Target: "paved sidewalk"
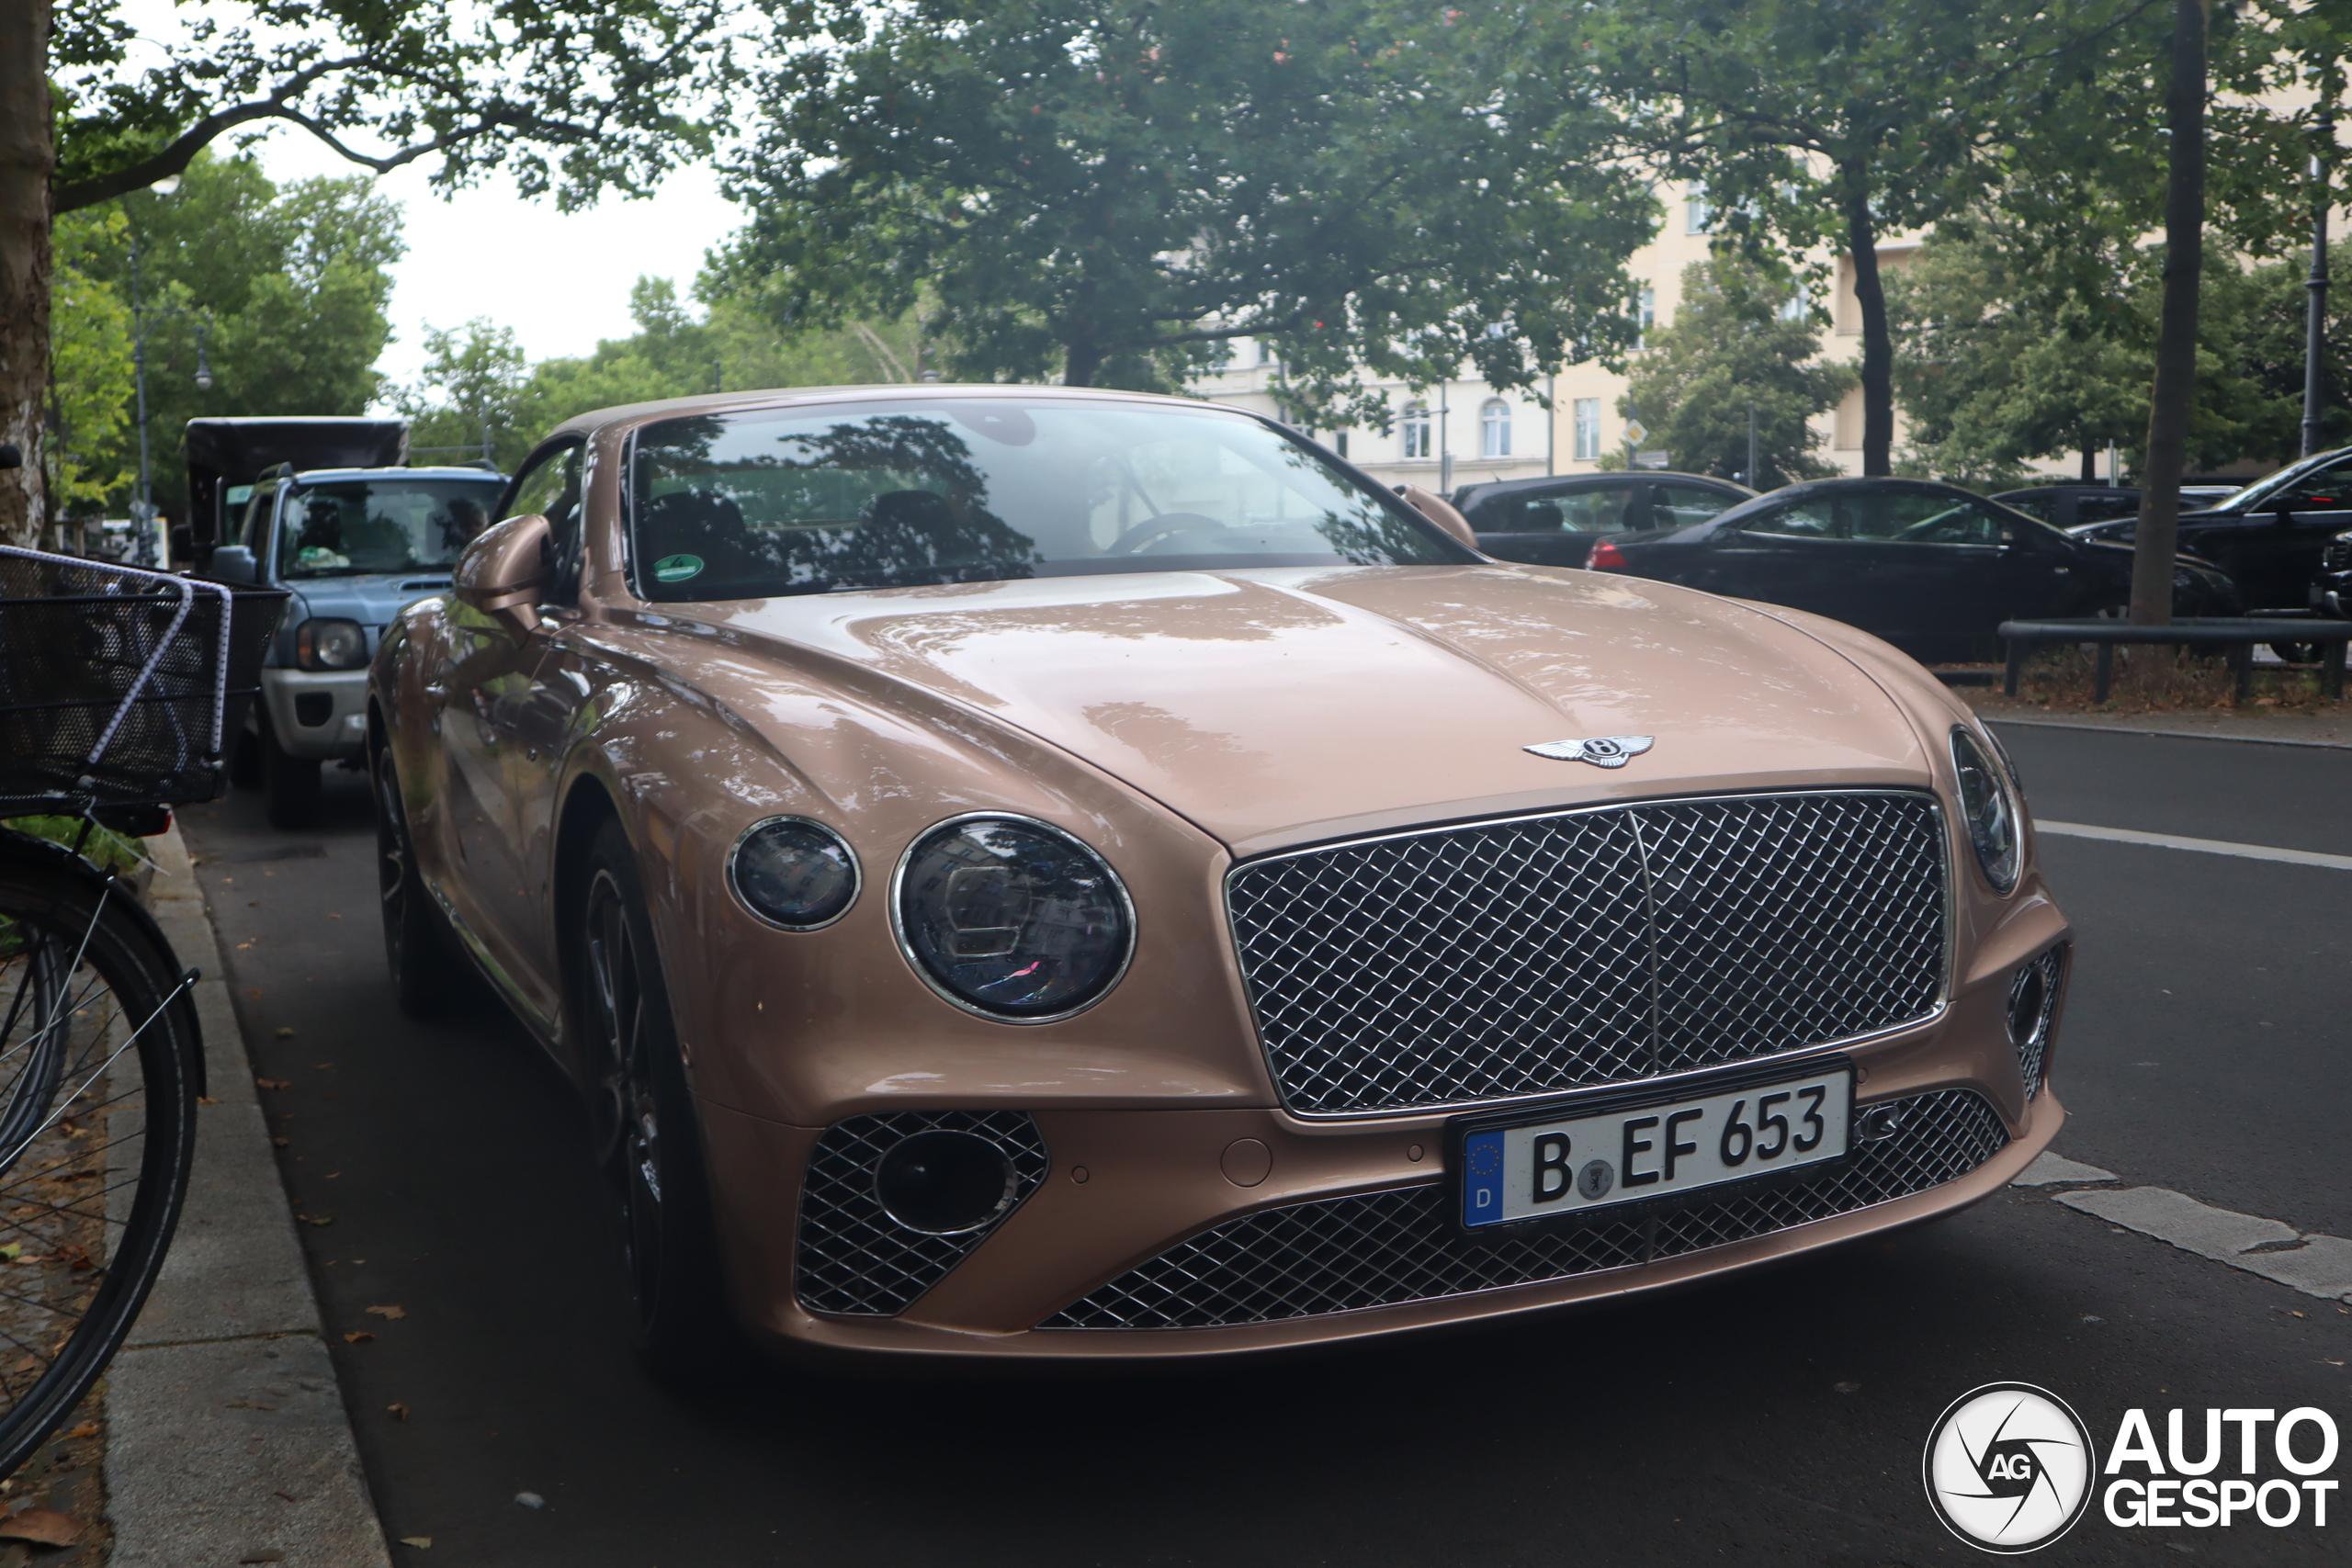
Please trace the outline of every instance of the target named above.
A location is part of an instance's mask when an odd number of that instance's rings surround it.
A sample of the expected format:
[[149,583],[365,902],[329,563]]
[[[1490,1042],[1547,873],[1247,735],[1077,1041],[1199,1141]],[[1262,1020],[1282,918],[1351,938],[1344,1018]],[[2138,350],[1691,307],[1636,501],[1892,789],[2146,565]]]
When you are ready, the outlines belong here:
[[2352,705],[2334,705],[2328,708],[2285,713],[2188,711],[2125,713],[2046,709],[1975,689],[1955,689],[1983,718],[1991,722],[2080,729],[2109,730],[2187,738],[2249,740],[2352,748]]
[[388,1550],[367,1489],[260,1107],[221,957],[185,843],[177,829],[146,844],[158,864],[149,902],[183,964],[204,972],[195,994],[208,1053],[209,1103],[200,1110],[193,1188],[163,1275],[107,1378],[106,1480],[115,1568],[241,1568],[242,1564],[283,1563],[288,1568],[389,1568]]

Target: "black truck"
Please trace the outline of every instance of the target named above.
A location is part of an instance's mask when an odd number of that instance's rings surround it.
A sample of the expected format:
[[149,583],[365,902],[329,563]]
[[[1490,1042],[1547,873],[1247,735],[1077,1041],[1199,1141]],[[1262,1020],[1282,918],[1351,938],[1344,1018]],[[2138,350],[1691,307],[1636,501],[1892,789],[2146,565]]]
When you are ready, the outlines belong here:
[[216,546],[234,539],[259,475],[286,464],[291,471],[335,468],[381,468],[405,466],[409,437],[405,421],[353,416],[260,416],[194,419],[187,423],[184,439],[189,483],[190,512],[184,534],[175,529],[173,556],[206,566]]

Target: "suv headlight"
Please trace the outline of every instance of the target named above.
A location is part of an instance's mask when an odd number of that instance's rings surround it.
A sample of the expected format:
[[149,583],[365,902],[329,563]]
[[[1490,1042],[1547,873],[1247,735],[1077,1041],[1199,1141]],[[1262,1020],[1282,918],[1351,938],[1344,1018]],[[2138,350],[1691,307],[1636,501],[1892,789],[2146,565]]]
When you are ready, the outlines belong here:
[[977,815],[940,823],[919,837],[899,863],[892,902],[899,940],[919,974],[947,999],[965,1010],[1019,1021],[1043,1021],[1069,1015],[1096,1001],[1118,981],[1133,953],[1134,920],[1126,892],[1107,863],[1076,838],[1041,822],[997,815]]
[[2005,895],[2015,887],[2020,867],[2021,836],[2018,809],[2005,771],[1964,727],[1955,725],[1950,735],[1962,812],[1978,864],[1996,891]]
[[368,661],[366,632],[358,623],[347,619],[319,617],[302,621],[296,632],[296,660],[299,667],[310,671],[350,670],[364,667]]
[[860,884],[856,856],[838,833],[812,820],[783,816],[757,823],[741,834],[730,853],[728,866],[730,885],[742,903],[762,920],[788,931],[812,931],[839,919],[855,899]]

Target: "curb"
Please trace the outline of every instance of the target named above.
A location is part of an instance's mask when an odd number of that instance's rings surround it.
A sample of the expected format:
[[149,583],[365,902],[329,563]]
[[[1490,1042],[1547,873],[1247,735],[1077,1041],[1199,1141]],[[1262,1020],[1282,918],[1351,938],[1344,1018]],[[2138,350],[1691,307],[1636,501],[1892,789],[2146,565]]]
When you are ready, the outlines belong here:
[[2330,750],[2352,750],[2352,742],[2305,739],[2295,737],[2239,734],[2214,731],[2148,728],[2127,723],[2094,724],[2015,717],[1976,709],[1979,719],[1988,724],[2084,732],[2134,735],[2146,737]]
[[204,973],[193,992],[203,1033],[209,1103],[201,1107],[191,1189],[171,1251],[153,1292],[107,1376],[105,1479],[115,1568],[232,1568],[260,1562],[296,1568],[390,1568],[387,1544],[369,1495],[255,1090],[220,951],[177,825],[146,843],[159,868],[147,902],[182,963]]

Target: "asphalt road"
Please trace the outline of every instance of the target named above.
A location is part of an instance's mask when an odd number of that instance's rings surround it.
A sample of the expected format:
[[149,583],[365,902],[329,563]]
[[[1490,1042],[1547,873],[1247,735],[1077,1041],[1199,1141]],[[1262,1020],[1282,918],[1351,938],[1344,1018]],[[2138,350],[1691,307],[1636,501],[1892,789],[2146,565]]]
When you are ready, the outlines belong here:
[[[288,1192],[314,1224],[301,1226],[368,1473],[390,1535],[432,1539],[394,1557],[421,1568],[1176,1564],[1239,1568],[1783,1562],[1855,1568],[1971,1560],[1922,1500],[1920,1446],[1943,1406],[1978,1383],[2018,1379],[2059,1392],[2106,1444],[2127,1408],[2245,1407],[2322,1406],[2352,1429],[2352,1313],[2014,1190],[1953,1221],[1760,1274],[1515,1326],[1295,1361],[1140,1378],[1047,1382],[752,1378],[720,1394],[683,1401],[641,1376],[620,1340],[609,1254],[569,1091],[531,1045],[500,1018],[424,1028],[397,1012],[381,965],[366,795],[355,775],[330,773],[327,814],[313,830],[273,833],[248,795],[183,818],[230,956],[258,1074],[291,1086],[268,1092]],[[2352,873],[2051,837],[2042,852],[2079,933],[2077,976],[2054,1072],[2074,1115],[2060,1151],[2216,1205],[2352,1237],[2352,1052],[2346,1052]],[[2039,814],[2055,819],[2341,853],[2352,852],[2352,752],[2006,728]],[[2119,1529],[2094,1513],[2041,1562],[2284,1564],[2352,1562],[2352,1502],[2340,1495],[2328,1529]]]

